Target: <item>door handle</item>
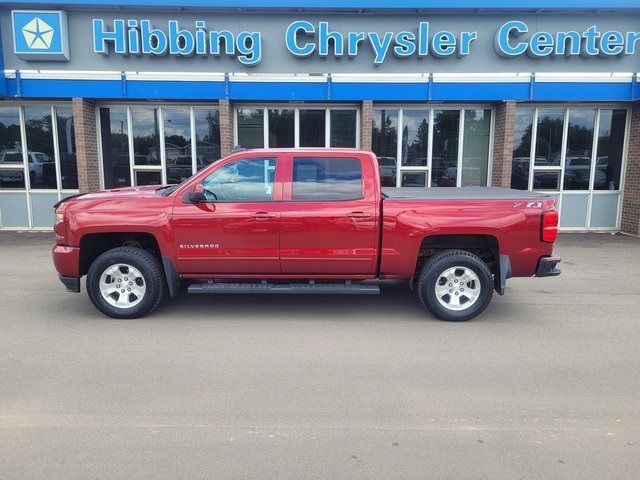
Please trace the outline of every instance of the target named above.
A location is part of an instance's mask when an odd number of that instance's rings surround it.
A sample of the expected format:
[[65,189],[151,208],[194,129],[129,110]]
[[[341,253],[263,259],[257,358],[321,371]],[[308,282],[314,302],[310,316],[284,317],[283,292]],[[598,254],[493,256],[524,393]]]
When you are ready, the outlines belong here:
[[251,214],[251,218],[259,220],[265,220],[269,219],[276,218],[277,215],[275,213],[263,212],[258,212],[252,215]]
[[355,218],[359,219],[372,217],[371,216],[371,214],[361,211],[354,211],[346,214],[346,217],[351,218]]

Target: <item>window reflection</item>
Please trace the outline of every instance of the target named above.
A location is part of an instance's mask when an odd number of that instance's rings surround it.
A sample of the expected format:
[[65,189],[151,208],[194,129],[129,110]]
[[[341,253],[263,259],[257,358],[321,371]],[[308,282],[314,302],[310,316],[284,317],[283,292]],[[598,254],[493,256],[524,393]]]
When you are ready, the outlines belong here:
[[491,110],[487,109],[485,110],[465,110],[464,125],[464,131],[462,163],[462,171],[461,186],[486,186],[487,184],[491,114]]
[[293,175],[292,200],[299,201],[346,200],[362,198],[362,169],[360,161],[355,158],[293,158]]
[[216,108],[194,108],[196,136],[195,135],[196,145],[197,170],[198,171],[217,160],[221,158],[220,145],[220,127],[219,110]]
[[564,110],[560,109],[540,109],[538,113],[535,166],[560,166],[564,116]]
[[158,108],[134,108],[131,110],[132,120],[132,126],[134,150],[134,164],[138,166],[151,165],[160,165],[160,146],[159,139]]
[[626,110],[622,109],[602,109],[600,113],[595,179],[594,184],[594,189],[599,190],[619,190],[623,153],[626,124]]
[[135,185],[139,186],[152,185],[159,185],[162,183],[160,171],[135,171]]
[[411,172],[402,172],[401,179],[401,187],[426,187],[427,185],[428,171],[421,171],[415,172],[409,171]]
[[588,190],[590,182],[594,127],[596,111],[593,109],[570,109],[565,164],[563,189],[568,190]]
[[105,188],[107,189],[131,185],[129,152],[127,126],[127,114],[125,108],[100,108],[101,137]]
[[28,165],[30,182],[30,188],[35,189],[57,189],[55,161],[53,139],[51,109],[44,107],[25,107],[25,123]]
[[237,129],[238,145],[247,148],[264,148],[264,109],[249,109],[243,108],[237,110]]
[[299,112],[299,143],[300,147],[325,147],[325,130],[326,126],[325,121],[325,110],[313,110],[301,109]]
[[[0,188],[7,189],[21,189],[25,188],[22,147],[21,141],[19,111],[17,107],[0,107]],[[17,167],[8,169],[5,167],[13,167]]]
[[356,132],[357,110],[347,110],[335,109],[330,111],[330,147],[355,148],[356,146]]
[[457,183],[458,146],[460,115],[460,111],[456,110],[434,110],[433,142],[432,165],[432,186],[447,187],[455,187]]
[[269,133],[269,148],[289,148],[294,146],[294,135],[295,137],[294,124],[295,120],[294,115],[294,110],[290,109],[268,109]]
[[78,185],[76,151],[73,113],[71,108],[56,108],[56,116],[58,140],[58,146],[60,157],[61,185],[63,189],[77,189]]
[[533,178],[533,188],[536,190],[559,190],[560,186],[560,172],[556,170],[540,170],[538,171],[534,171]]
[[533,109],[524,108],[516,110],[513,151],[511,181],[511,188],[524,190],[528,190],[529,181],[531,138],[532,134],[533,116]]
[[398,119],[398,110],[374,109],[372,119],[372,149],[378,159],[379,168],[382,186],[396,186],[397,164],[397,141]]
[[190,109],[187,107],[168,107],[163,109],[164,125],[164,134],[167,183],[172,184],[179,183],[188,178],[192,175],[191,138]]
[[225,165],[206,177],[203,183],[205,195],[209,201],[267,201],[272,200],[274,189],[276,158],[253,158],[240,160]]
[[428,166],[428,151],[429,133],[428,116],[429,112],[424,110],[403,110],[403,117],[402,148],[402,166]]

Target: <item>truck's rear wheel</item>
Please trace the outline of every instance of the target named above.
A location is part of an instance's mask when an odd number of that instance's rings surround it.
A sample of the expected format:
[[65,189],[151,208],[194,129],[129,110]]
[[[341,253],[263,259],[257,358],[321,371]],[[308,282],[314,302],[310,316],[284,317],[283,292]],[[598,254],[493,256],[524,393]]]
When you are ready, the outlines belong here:
[[440,319],[448,321],[466,321],[480,314],[488,305],[493,295],[493,281],[491,272],[486,264],[478,256],[463,250],[447,250],[439,253],[430,258],[424,266],[419,276],[417,290],[420,301],[427,310]]
[[114,318],[126,319],[141,317],[153,310],[161,301],[164,294],[164,280],[160,263],[152,254],[139,248],[131,247],[120,247],[108,251],[99,256],[91,265],[87,274],[87,292],[93,304],[103,313]]

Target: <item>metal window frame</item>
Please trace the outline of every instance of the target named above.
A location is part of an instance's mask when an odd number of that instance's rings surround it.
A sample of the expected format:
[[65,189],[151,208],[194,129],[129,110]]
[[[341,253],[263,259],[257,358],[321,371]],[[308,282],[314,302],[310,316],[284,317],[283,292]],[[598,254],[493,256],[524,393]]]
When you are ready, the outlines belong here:
[[[419,171],[428,170],[427,188],[431,187],[432,179],[433,143],[435,111],[445,110],[460,111],[456,177],[456,186],[460,188],[462,179],[465,110],[489,110],[491,114],[489,129],[488,160],[485,186],[490,186],[493,160],[493,151],[495,116],[495,106],[490,104],[447,104],[429,103],[383,104],[378,103],[373,105],[373,111],[380,110],[397,110],[398,117],[396,154],[397,158],[396,187],[402,186],[402,171]],[[429,133],[427,155],[427,166],[403,166],[401,137],[404,126],[404,110],[423,110],[427,111]]]
[[294,148],[299,148],[300,142],[300,110],[325,110],[325,143],[323,147],[315,147],[318,148],[330,148],[331,110],[348,110],[356,112],[355,139],[355,148],[360,148],[361,109],[358,104],[309,103],[297,104],[277,102],[268,102],[259,104],[245,103],[234,104],[233,113],[233,133],[234,145],[238,145],[238,123],[237,119],[238,111],[242,109],[259,110],[263,111],[263,148],[270,149],[269,144],[269,110],[283,109],[294,110]]
[[[136,172],[148,171],[155,172],[159,171],[161,175],[161,183],[167,183],[166,165],[165,118],[165,108],[181,107],[189,109],[192,167],[192,175],[197,173],[197,146],[195,141],[196,129],[195,113],[197,109],[214,109],[219,111],[219,103],[211,103],[175,102],[168,103],[150,102],[131,102],[125,103],[113,102],[97,103],[95,108],[99,166],[100,174],[100,187],[105,189],[104,176],[104,161],[102,147],[102,128],[99,112],[101,108],[117,109],[126,110],[127,126],[130,182],[130,186],[136,186]],[[139,108],[158,108],[158,125],[160,165],[134,165],[135,156],[133,140],[133,119],[132,110]]]
[[[560,188],[556,190],[535,189],[538,191],[557,195],[557,205],[560,212],[560,223],[562,215],[562,203],[565,196],[587,195],[587,213],[584,227],[560,227],[561,231],[569,232],[574,231],[600,231],[609,232],[619,230],[621,225],[621,212],[624,194],[624,184],[626,172],[630,130],[631,114],[631,107],[627,104],[604,102],[565,102],[556,104],[549,104],[539,103],[531,104],[523,103],[521,108],[533,108],[533,118],[530,153],[529,190],[533,192],[533,175],[535,171],[558,171],[560,176]],[[594,131],[592,146],[589,186],[589,190],[564,190],[564,180],[566,168],[566,150],[568,142],[568,124],[571,111],[582,109],[590,109],[596,111],[594,122]],[[595,171],[597,160],[597,151],[599,143],[599,129],[602,110],[625,110],[626,114],[619,187],[615,190],[595,190]],[[561,160],[561,166],[546,166],[534,167],[537,138],[537,126],[540,109],[552,109],[555,108],[564,108]],[[591,225],[592,220],[593,198],[598,195],[618,195],[615,227],[595,227]]]
[[[79,189],[66,189],[62,188],[60,151],[57,124],[57,108],[73,109],[71,102],[38,100],[34,101],[26,101],[4,100],[1,106],[5,108],[16,108],[18,114],[20,137],[22,152],[22,165],[0,165],[0,169],[7,170],[23,170],[24,188],[12,189],[0,189],[1,193],[21,194],[26,196],[26,201],[28,220],[28,226],[20,227],[4,227],[0,216],[0,230],[23,230],[27,228],[31,230],[51,230],[52,227],[34,227],[32,195],[47,194],[56,194],[58,200],[62,199],[62,195],[78,193]],[[48,108],[51,119],[51,129],[56,177],[56,188],[35,189],[31,187],[30,182],[28,154],[29,150],[27,137],[25,107]]]

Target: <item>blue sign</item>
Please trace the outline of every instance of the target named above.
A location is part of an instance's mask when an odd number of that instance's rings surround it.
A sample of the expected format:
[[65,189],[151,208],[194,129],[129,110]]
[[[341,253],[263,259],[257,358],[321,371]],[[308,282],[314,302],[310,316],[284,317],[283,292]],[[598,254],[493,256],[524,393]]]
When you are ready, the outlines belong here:
[[65,11],[51,11],[13,10],[12,15],[14,46],[14,53],[20,58],[27,60],[69,61],[67,22]]

